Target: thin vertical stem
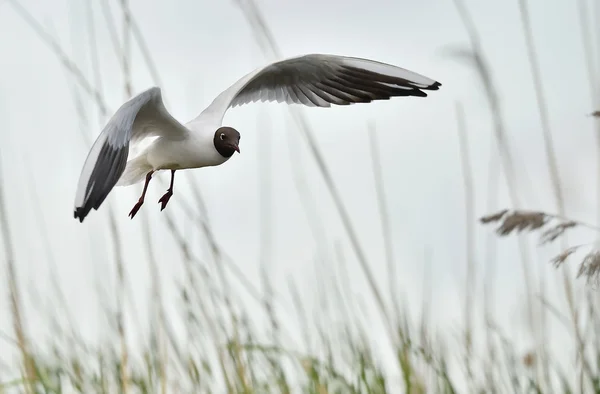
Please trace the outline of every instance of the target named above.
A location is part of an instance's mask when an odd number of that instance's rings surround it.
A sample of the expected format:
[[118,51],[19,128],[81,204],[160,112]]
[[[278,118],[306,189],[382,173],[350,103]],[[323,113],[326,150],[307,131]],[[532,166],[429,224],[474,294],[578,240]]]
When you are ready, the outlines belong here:
[[268,269],[271,262],[272,226],[272,178],[271,169],[272,165],[271,148],[272,143],[271,130],[268,117],[262,117],[262,121],[259,124],[259,131],[261,134],[260,139],[265,142],[261,144],[258,152],[259,162],[259,175],[258,179],[259,183],[259,208],[260,227],[259,234],[259,263],[263,265]]
[[[123,393],[128,393],[128,355],[125,324],[123,315],[125,280],[124,268],[121,263],[117,260],[117,269],[118,303],[117,307],[118,311],[118,328],[121,344],[121,386]],[[127,0],[121,0],[120,4],[123,16],[123,43],[121,56],[124,86],[124,91],[126,100],[132,96],[132,91],[130,71],[129,60],[131,48],[130,44],[129,23],[130,18]],[[116,221],[111,218],[111,225],[116,232]]]
[[120,3],[123,16],[123,36],[122,57],[121,55],[125,91],[129,99],[132,95],[132,91],[130,67],[131,49],[131,21],[130,12],[128,4],[128,0],[121,0]]
[[475,199],[473,181],[472,166],[470,160],[468,135],[465,120],[464,110],[461,104],[457,102],[455,106],[457,121],[457,127],[464,186],[465,215],[466,233],[466,256],[467,266],[466,273],[465,318],[466,328],[465,326],[466,365],[469,378],[473,379],[471,362],[473,337],[473,302],[476,285],[475,258],[475,233],[474,229],[475,219]]
[[536,99],[538,106],[539,115],[542,127],[544,144],[547,158],[547,162],[554,191],[557,207],[561,215],[565,215],[565,205],[558,166],[557,156],[555,151],[552,133],[545,96],[543,90],[540,67],[538,58],[535,47],[531,25],[529,11],[526,0],[519,0],[521,20],[526,43],[528,57],[535,90]]
[[[494,295],[495,297],[494,289],[497,259],[497,239],[493,234],[488,234],[486,238],[485,247],[485,255],[486,269],[485,273],[483,291],[484,322],[486,327],[491,327],[493,324],[493,313],[495,305]],[[490,154],[488,170],[488,177],[486,211],[493,211],[497,206],[498,199],[499,173],[499,169],[498,156],[491,154],[495,144],[493,137],[490,142]],[[492,366],[495,361],[496,356],[492,330],[486,329],[486,344],[490,362]],[[489,387],[495,386],[494,373],[493,368],[486,368],[486,378]]]
[[102,4],[101,6],[105,21],[106,25],[113,48],[114,51],[117,58],[120,56],[121,50],[118,40],[117,30],[114,19],[111,12],[110,7],[107,0],[102,0]]
[[[386,200],[380,153],[377,136],[377,132],[375,124],[370,122],[368,128],[374,180],[382,232],[389,284],[388,283],[392,305],[396,305],[392,310],[398,310],[397,303],[399,299],[397,292],[397,282],[398,277],[395,263],[388,209]],[[397,320],[401,316],[395,316]]]
[[92,67],[94,75],[94,83],[98,91],[102,96],[102,75],[100,71],[100,65],[98,53],[98,49],[96,39],[95,21],[93,9],[93,4],[92,0],[86,1],[87,9],[89,47],[90,51]]

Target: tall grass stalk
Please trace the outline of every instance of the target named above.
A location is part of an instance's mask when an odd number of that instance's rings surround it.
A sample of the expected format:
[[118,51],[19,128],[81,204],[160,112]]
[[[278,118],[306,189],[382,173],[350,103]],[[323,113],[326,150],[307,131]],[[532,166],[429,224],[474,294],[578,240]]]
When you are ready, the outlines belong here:
[[30,383],[36,381],[37,376],[34,361],[30,355],[30,346],[24,323],[22,310],[23,310],[14,253],[5,199],[6,188],[6,182],[3,174],[2,161],[2,156],[0,151],[0,227],[2,231],[2,240],[4,252],[5,267],[8,295],[14,334],[16,336],[18,346],[21,356],[22,369],[25,382],[25,389],[27,394],[34,394],[34,386]]
[[377,134],[375,125],[372,121],[368,126],[369,141],[372,163],[372,167],[380,219],[381,224],[387,271],[389,281],[388,283],[390,294],[390,299],[393,304],[389,315],[394,316],[398,310],[397,302],[400,298],[397,293],[397,283],[398,277],[394,255],[391,227],[389,220],[389,216],[385,194],[384,181],[382,170]]
[[470,156],[468,135],[465,118],[464,110],[461,104],[457,102],[455,106],[462,172],[464,192],[465,212],[466,240],[465,251],[466,258],[465,301],[464,307],[465,317],[465,364],[469,378],[473,377],[472,367],[471,362],[472,358],[474,329],[473,328],[473,319],[475,291],[477,287],[476,279],[475,250],[475,201],[474,184]]

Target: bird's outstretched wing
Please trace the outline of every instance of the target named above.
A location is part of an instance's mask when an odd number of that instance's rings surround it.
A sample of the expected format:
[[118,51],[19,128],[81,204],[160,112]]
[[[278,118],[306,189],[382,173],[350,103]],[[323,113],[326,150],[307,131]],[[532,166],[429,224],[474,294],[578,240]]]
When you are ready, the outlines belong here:
[[428,96],[423,90],[438,90],[441,84],[427,77],[399,67],[367,59],[323,54],[310,54],[276,62],[247,74],[218,96],[197,118],[209,116],[213,122],[220,124],[227,110],[232,107],[258,101],[270,101],[285,102],[289,104],[302,104],[307,106],[328,107],[332,104],[345,105],[390,99],[395,96]]
[[188,130],[171,116],[166,109],[163,102],[160,88],[153,87],[135,96],[121,106],[108,122],[94,143],[87,157],[80,175],[75,201],[74,217],[82,222],[92,208],[97,210],[119,179],[126,167],[130,145],[147,137],[156,136],[171,136],[175,138],[185,134]]

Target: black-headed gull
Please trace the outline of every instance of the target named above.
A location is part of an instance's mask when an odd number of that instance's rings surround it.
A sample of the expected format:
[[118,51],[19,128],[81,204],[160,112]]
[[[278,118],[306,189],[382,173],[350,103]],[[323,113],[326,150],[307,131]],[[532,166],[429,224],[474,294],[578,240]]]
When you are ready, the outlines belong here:
[[[428,96],[423,90],[438,90],[441,84],[429,78],[405,69],[376,61],[352,57],[318,54],[311,54],[279,61],[255,70],[243,77],[222,93],[198,116],[186,124],[182,124],[172,117],[163,104],[160,87],[153,87],[132,98],[121,106],[108,122],[90,150],[81,173],[75,200],[74,217],[82,222],[92,208],[97,210],[115,185],[122,186],[136,184],[145,178],[144,190],[129,215],[132,219],[143,204],[148,185],[154,172],[161,170],[171,170],[171,179],[169,188],[159,201],[163,211],[172,195],[175,171],[219,165],[230,159],[235,152],[239,152],[240,133],[232,127],[222,127],[222,120],[227,110],[231,107],[259,101],[273,101],[317,107],[328,107],[332,104],[343,105],[389,99],[396,96]],[[130,149],[137,146],[139,151],[128,161]],[[145,146],[141,150],[139,146],[143,141]]]

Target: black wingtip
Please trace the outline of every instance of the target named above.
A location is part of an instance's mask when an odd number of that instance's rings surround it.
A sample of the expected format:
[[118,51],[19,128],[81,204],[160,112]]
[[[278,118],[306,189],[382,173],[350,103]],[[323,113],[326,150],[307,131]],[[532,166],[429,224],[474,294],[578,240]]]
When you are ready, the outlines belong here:
[[430,90],[438,90],[442,85],[441,83],[436,81],[436,82],[430,85],[425,88],[421,88],[421,89]]
[[86,212],[86,209],[83,207],[76,207],[74,211],[74,218],[79,220],[80,223],[82,223],[84,219],[87,215],[89,212],[89,208]]
[[442,85],[441,83],[436,81],[432,84],[426,87],[418,87],[420,88],[413,90],[420,93],[412,94],[411,95],[419,97],[428,97],[427,93],[422,90],[431,91],[437,91]]

